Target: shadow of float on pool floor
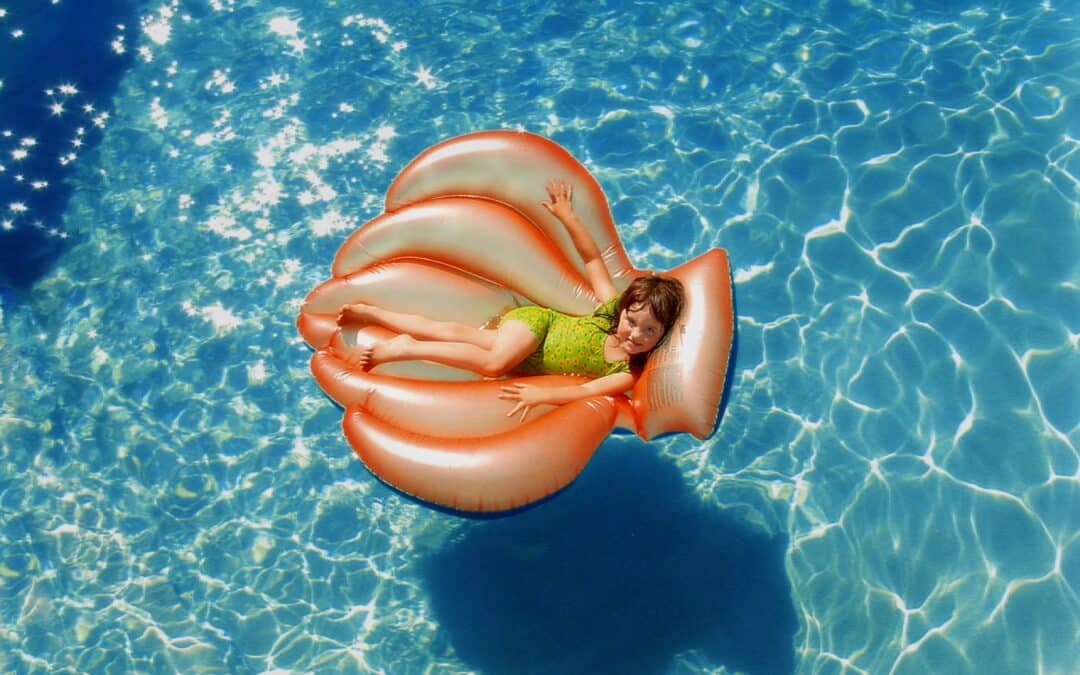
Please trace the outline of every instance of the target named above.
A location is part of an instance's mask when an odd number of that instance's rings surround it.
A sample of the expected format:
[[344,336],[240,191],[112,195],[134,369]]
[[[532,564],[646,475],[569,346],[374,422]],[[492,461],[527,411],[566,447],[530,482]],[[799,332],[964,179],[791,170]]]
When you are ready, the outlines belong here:
[[[98,0],[84,3],[2,3],[8,10],[0,27],[11,34],[0,37],[0,88],[4,93],[0,111],[0,164],[7,163],[7,171],[0,170],[0,275],[0,292],[21,301],[39,279],[49,273],[57,257],[92,223],[67,222],[66,208],[73,191],[71,153],[78,154],[80,163],[102,137],[96,120],[112,109],[111,102],[125,71],[133,62],[133,44],[138,36],[139,10],[131,0]],[[119,51],[114,42],[122,37],[129,48]],[[6,288],[18,290],[17,294],[5,293]]]
[[702,505],[689,490],[675,467],[655,455],[655,449],[637,439],[608,440],[573,486],[541,506],[504,519],[476,523],[464,536],[420,563],[437,621],[467,665],[486,674],[610,673],[653,675],[668,671],[676,654],[695,648],[730,669],[757,675],[791,673],[794,666],[793,639],[797,624],[784,569],[785,540],[767,538]]

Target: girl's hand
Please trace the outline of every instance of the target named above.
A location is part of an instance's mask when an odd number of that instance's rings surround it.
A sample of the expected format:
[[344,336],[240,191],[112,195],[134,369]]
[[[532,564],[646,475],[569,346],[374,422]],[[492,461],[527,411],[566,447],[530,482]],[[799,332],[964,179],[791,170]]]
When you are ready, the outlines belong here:
[[572,197],[573,189],[571,185],[563,179],[552,179],[546,186],[550,201],[541,201],[542,206],[562,221],[564,221],[574,215],[572,204]]
[[550,200],[541,202],[542,206],[556,217],[564,227],[584,265],[588,281],[594,294],[600,302],[604,302],[618,295],[611,279],[610,273],[600,250],[590,231],[575,213],[572,206],[573,186],[562,177],[550,180],[546,186]]
[[500,387],[503,393],[497,398],[504,400],[516,401],[517,403],[513,409],[507,413],[507,417],[512,417],[521,412],[520,422],[524,422],[528,414],[534,406],[548,402],[543,388],[528,384],[520,383],[515,383]]

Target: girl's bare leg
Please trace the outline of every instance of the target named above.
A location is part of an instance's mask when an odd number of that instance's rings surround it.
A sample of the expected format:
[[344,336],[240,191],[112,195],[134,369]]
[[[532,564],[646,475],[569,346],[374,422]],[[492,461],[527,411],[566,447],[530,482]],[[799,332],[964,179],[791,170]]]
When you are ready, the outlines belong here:
[[417,315],[397,312],[366,304],[344,305],[339,316],[339,324],[354,321],[362,323],[379,325],[401,334],[409,335],[420,340],[465,343],[486,349],[490,349],[494,343],[496,331],[478,328],[450,321],[440,321]]
[[493,336],[491,349],[464,342],[415,340],[411,335],[403,334],[392,339],[375,345],[366,350],[360,360],[361,367],[368,368],[387,362],[409,360],[426,360],[469,370],[485,376],[496,377],[510,371],[532,353],[538,345],[536,338],[526,325],[512,320],[502,324],[497,331],[489,331]]

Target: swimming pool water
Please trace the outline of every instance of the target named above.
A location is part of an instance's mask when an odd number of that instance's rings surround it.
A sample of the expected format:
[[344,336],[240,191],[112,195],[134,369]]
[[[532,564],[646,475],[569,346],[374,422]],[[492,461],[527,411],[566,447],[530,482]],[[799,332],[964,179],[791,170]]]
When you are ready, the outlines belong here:
[[[65,243],[28,292],[5,288],[0,352],[0,670],[7,672],[763,673],[1070,673],[1080,650],[1080,410],[1075,387],[1080,371],[1080,115],[1080,35],[1075,2],[493,2],[294,2],[168,0],[132,5],[137,24],[86,35],[130,56],[95,143],[64,169],[72,191],[53,220],[36,227],[22,210],[0,203],[5,231],[52,229]],[[718,245],[729,249],[736,283],[737,345],[724,415],[712,439],[612,437],[569,490],[534,509],[500,520],[469,520],[435,511],[393,493],[367,473],[340,436],[340,413],[313,383],[293,320],[304,294],[322,278],[345,235],[381,210],[382,193],[398,170],[423,148],[450,136],[486,128],[525,129],[552,137],[587,164],[605,188],[630,255],[640,267],[667,269]],[[19,130],[0,139],[4,181],[41,147]],[[25,3],[7,4],[0,17],[6,41],[18,30]]]

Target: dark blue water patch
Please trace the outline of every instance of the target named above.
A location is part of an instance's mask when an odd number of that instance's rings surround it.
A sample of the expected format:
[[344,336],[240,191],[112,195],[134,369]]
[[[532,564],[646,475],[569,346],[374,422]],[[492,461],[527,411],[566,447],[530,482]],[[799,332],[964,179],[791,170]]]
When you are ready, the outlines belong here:
[[583,25],[587,22],[589,15],[583,8],[561,7],[545,17],[540,23],[538,28],[539,36],[545,39],[572,38],[583,29]]
[[689,489],[675,466],[657,456],[655,448],[638,440],[613,438],[606,442],[574,485],[543,505],[512,517],[475,524],[465,535],[420,563],[436,618],[469,668],[481,673],[560,674],[609,672],[650,675],[668,670],[675,656],[692,649],[732,670],[759,675],[793,672],[796,618],[784,569],[785,540],[767,538],[705,505]]
[[6,12],[0,19],[0,175],[0,285],[24,291],[45,274],[64,247],[75,241],[75,232],[62,220],[72,189],[67,179],[80,158],[98,142],[102,128],[107,125],[111,101],[122,73],[130,64],[138,22],[134,0],[98,0],[94,2],[46,2],[24,0],[5,4]]

